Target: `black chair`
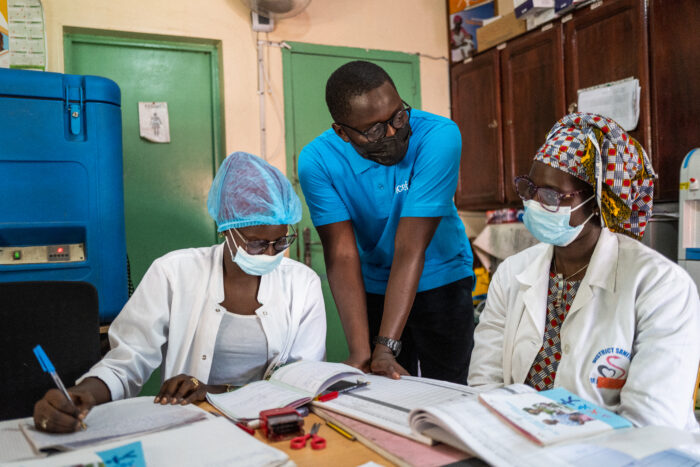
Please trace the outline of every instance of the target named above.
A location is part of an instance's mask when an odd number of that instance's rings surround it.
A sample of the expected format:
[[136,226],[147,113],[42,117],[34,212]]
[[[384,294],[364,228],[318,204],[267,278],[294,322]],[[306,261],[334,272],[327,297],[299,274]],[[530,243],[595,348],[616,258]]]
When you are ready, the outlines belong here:
[[0,372],[3,382],[0,386],[0,420],[31,416],[34,405],[47,391],[55,386],[50,376],[43,372],[32,350],[37,345],[41,345],[54,365],[66,387],[72,386],[78,378],[100,359],[98,295],[96,289],[91,284],[83,282],[22,282],[0,283]]

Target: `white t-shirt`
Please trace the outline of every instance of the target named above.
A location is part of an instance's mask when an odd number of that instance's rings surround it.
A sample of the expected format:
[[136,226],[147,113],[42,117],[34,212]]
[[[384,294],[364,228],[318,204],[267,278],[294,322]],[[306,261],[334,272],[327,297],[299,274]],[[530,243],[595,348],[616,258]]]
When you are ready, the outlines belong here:
[[261,324],[260,319],[257,315],[246,315],[231,313],[227,311],[223,315],[217,336],[213,354],[213,361],[208,383],[214,385],[230,384],[236,386],[242,386],[248,383],[262,379],[268,365],[267,356],[267,340]]

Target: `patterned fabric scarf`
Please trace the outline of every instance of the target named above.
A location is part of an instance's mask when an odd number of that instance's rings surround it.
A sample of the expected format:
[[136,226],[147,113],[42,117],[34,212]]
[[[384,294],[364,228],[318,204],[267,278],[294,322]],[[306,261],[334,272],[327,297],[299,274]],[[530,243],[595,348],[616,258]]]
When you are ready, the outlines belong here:
[[536,160],[575,176],[592,185],[596,191],[596,200],[601,211],[602,222],[612,231],[626,234],[640,241],[653,208],[653,186],[656,175],[644,150],[638,142],[627,134],[617,123],[608,118],[593,114],[583,113],[574,113],[566,116],[556,123],[547,136],[546,141],[535,156]]

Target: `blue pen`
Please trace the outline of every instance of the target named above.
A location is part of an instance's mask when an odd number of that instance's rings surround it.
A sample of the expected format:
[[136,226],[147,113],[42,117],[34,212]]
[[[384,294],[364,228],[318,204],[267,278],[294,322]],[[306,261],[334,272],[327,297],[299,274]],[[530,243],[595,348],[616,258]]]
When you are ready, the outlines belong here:
[[[62,381],[56,372],[56,370],[41,346],[38,345],[32,349],[41,366],[42,370],[50,374],[55,384],[77,411],[77,408],[65,387]],[[83,429],[87,429],[85,423],[81,421],[81,425]]]

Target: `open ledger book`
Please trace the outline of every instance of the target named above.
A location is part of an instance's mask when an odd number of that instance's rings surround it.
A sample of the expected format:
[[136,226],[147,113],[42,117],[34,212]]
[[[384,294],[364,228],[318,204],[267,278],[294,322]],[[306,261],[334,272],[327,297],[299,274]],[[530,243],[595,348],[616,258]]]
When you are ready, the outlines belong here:
[[86,430],[66,434],[48,433],[36,430],[32,423],[21,423],[20,428],[33,448],[37,452],[48,449],[61,450],[69,450],[114,439],[119,439],[135,435],[154,432],[190,423],[210,417],[206,412],[192,405],[183,406],[154,404],[153,397],[145,396],[111,402],[94,407],[85,418]]
[[287,407],[296,408],[309,402],[329,386],[340,380],[353,375],[365,375],[362,371],[341,363],[336,363],[302,360],[284,366],[276,370],[268,380],[258,381],[246,385],[232,392],[220,394],[208,394],[207,399],[210,403],[228,417],[237,420],[246,420],[257,419],[261,411],[271,409]]
[[[609,425],[602,434],[582,433],[574,438],[544,447],[533,441],[480,401],[479,395],[489,394],[486,398],[499,405],[498,393],[507,398],[520,398],[519,394],[538,396],[534,389],[525,385],[514,385],[483,393],[466,386],[424,378],[406,377],[396,380],[368,374],[364,378],[371,383],[328,402],[313,401],[313,406],[343,415],[426,444],[439,441],[498,466],[552,467],[561,466],[631,466],[641,459],[648,463],[650,456],[655,456],[651,465],[680,465],[688,459],[684,454],[668,453],[668,449],[700,443],[700,435],[664,427],[624,428],[615,430]],[[560,423],[551,426],[562,428]],[[548,398],[542,402],[553,402]],[[544,419],[545,411],[539,416]]]
[[577,396],[562,390],[552,390],[553,399],[525,385],[512,385],[484,393],[478,397],[455,399],[422,407],[411,411],[409,418],[412,430],[471,454],[495,466],[547,467],[604,465],[610,467],[695,465],[691,461],[698,462],[693,451],[691,455],[673,449],[683,446],[698,446],[700,436],[672,428],[650,426],[633,429],[628,421],[614,414],[612,418],[602,415],[611,413],[584,401],[576,404]]
[[411,410],[452,400],[460,400],[465,398],[476,399],[476,390],[466,386],[427,378],[404,376],[397,380],[381,376],[368,374],[363,377],[371,384],[341,395],[337,398],[326,402],[314,401],[313,405],[328,411],[336,412],[408,438],[430,445],[434,443],[430,437],[410,429],[409,416]]

